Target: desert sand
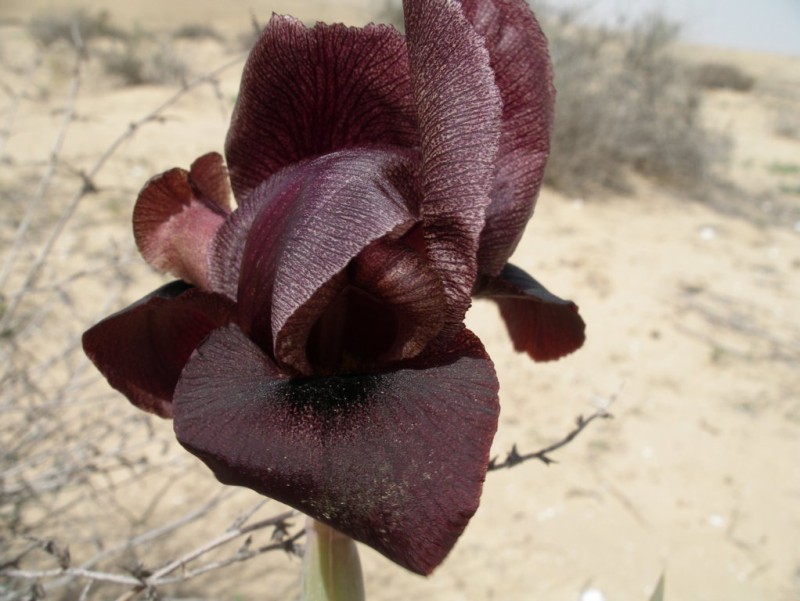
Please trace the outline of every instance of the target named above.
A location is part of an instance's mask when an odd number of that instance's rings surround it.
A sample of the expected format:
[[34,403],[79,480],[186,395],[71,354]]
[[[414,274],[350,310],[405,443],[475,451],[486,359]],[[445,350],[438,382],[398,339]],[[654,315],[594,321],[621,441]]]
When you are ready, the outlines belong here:
[[[553,454],[554,466],[532,462],[488,475],[480,509],[446,562],[428,579],[409,574],[368,549],[361,551],[369,600],[578,600],[585,588],[599,589],[609,601],[646,600],[662,572],[666,577],[667,600],[791,601],[800,598],[800,223],[800,138],[778,130],[775,119],[800,115],[800,59],[684,47],[691,61],[708,57],[738,65],[757,79],[751,92],[708,91],[704,99],[707,122],[733,136],[733,159],[721,174],[736,187],[699,199],[638,179],[631,195],[599,193],[576,199],[544,188],[533,219],[512,261],[544,281],[552,291],[577,301],[588,325],[586,347],[562,361],[539,365],[514,352],[493,304],[478,302],[470,311],[467,324],[479,335],[496,364],[501,387],[502,416],[494,450],[501,457],[515,444],[527,452],[563,438],[578,417],[606,407],[614,419],[595,422],[569,445]],[[137,260],[128,219],[137,191],[150,176],[222,147],[242,61],[220,74],[218,87],[199,87],[168,110],[167,119],[146,125],[122,146],[93,181],[100,191],[82,200],[54,254],[52,269],[63,277],[83,273],[69,318],[37,334],[43,342],[63,331],[78,332],[108,311],[118,309],[166,280]],[[70,52],[51,54],[29,77],[24,70],[35,50],[25,33],[28,20],[54,8],[53,2],[5,0],[0,7],[2,61],[21,68],[4,82],[13,90],[22,86],[41,95],[20,105],[5,145],[0,183],[24,196],[31,169],[46,163],[72,81]],[[250,15],[263,24],[271,11],[290,12],[304,19],[364,23],[375,17],[377,8],[367,2],[186,2],[96,0],[82,5],[91,10],[107,9],[116,23],[159,31],[197,23],[211,24],[228,41],[180,40],[175,50],[197,75],[240,54],[232,40],[250,27]],[[62,153],[64,163],[47,198],[71,197],[76,171],[89,168],[114,139],[174,92],[175,85],[125,86],[90,62],[85,70]],[[187,584],[185,596],[221,599],[291,599],[297,595],[298,560],[275,553],[253,559],[232,581],[223,569],[198,591]],[[172,439],[168,423],[151,418],[180,481],[166,492],[166,506],[180,506],[214,494],[222,487]],[[87,369],[88,389],[109,399],[97,408],[133,421],[139,414]],[[109,308],[104,303],[115,274],[102,270],[103,258],[119,256],[131,278]],[[16,222],[2,215],[4,247]],[[204,524],[205,533],[224,529],[224,521]],[[66,11],[78,5],[64,1],[56,7]]]

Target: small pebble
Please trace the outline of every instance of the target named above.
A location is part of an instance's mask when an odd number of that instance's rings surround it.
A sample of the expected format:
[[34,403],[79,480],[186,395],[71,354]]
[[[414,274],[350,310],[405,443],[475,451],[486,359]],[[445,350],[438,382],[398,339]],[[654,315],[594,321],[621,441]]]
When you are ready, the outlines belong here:
[[725,527],[726,523],[724,516],[716,514],[712,514],[714,515],[709,516],[708,521],[709,525],[715,528],[721,528]]
[[704,226],[700,231],[700,238],[703,240],[709,241],[716,238],[716,231],[713,227],[709,226]]
[[584,591],[581,595],[579,601],[606,601],[606,598],[604,594],[601,590],[594,588],[589,588]]

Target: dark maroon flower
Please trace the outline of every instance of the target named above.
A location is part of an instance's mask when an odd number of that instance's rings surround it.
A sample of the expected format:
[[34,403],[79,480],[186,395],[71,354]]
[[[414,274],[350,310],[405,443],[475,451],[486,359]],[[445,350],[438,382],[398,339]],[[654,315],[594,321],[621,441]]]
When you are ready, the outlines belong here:
[[584,325],[574,304],[555,297],[508,261],[532,212],[547,156],[554,98],[545,38],[523,0],[406,0],[406,36],[387,26],[371,25],[360,29],[320,24],[310,29],[290,17],[273,16],[247,61],[225,148],[228,171],[217,153],[199,158],[188,171],[176,168],[150,180],[139,195],[134,212],[134,234],[148,263],[181,278],[93,327],[84,336],[84,349],[108,380],[140,408],[173,419],[178,440],[226,483],[245,486],[288,504],[370,546],[415,572],[427,574],[443,560],[477,508],[498,416],[498,386],[491,360],[462,322],[473,295],[497,300],[516,347],[538,360],[557,359],[582,345]]

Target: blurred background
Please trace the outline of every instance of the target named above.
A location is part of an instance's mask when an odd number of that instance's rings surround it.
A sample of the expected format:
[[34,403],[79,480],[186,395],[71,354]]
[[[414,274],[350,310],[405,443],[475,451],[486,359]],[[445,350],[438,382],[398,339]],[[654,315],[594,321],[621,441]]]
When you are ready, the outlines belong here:
[[592,23],[602,23],[607,25],[622,24],[649,14],[658,14],[681,26],[681,40],[699,44],[735,49],[760,51],[796,55],[800,55],[800,5],[794,0],[766,0],[756,3],[739,0],[724,2],[717,0],[642,0],[635,2],[620,0],[566,0],[557,4],[583,10]]
[[[467,318],[497,364],[503,409],[494,452],[500,459],[516,444],[523,453],[560,441],[580,417],[607,409],[615,419],[594,422],[569,445],[553,454],[554,466],[531,462],[488,475],[481,507],[447,561],[427,580],[410,574],[365,548],[362,553],[369,600],[647,600],[662,573],[666,578],[666,599],[794,601],[800,597],[800,368],[800,5],[792,0],[758,2],[533,2],[551,45],[558,97],[551,158],[536,213],[513,260],[562,296],[576,300],[588,324],[588,344],[578,353],[554,364],[535,364],[513,351],[493,305],[477,302]],[[144,415],[108,387],[83,356],[79,337],[87,327],[167,281],[144,265],[133,244],[129,217],[137,194],[148,177],[222,149],[246,52],[273,11],[293,14],[307,22],[402,23],[400,3],[387,0],[86,1],[0,0],[0,599],[292,599],[300,590],[295,538],[303,521],[247,491],[226,490],[175,442],[170,423]]]

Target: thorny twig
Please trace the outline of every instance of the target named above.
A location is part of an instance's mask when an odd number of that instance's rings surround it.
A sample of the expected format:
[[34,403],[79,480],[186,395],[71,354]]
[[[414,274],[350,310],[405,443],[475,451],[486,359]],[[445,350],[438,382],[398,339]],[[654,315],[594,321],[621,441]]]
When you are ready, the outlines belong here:
[[573,440],[592,422],[597,419],[611,419],[613,416],[604,408],[599,408],[589,417],[577,416],[575,428],[571,431],[561,440],[535,452],[524,454],[519,453],[516,443],[503,461],[498,463],[497,457],[491,459],[488,470],[493,471],[513,467],[522,463],[533,459],[537,459],[548,465],[556,462],[548,455],[551,453],[567,445]]
[[208,502],[171,522],[155,528],[103,551],[81,564],[81,568],[90,569],[102,561],[151,541],[170,534],[184,526],[201,518],[222,502],[230,497],[230,491],[226,491],[222,494],[216,495]]
[[[161,104],[143,117],[129,124],[128,128],[102,153],[90,170],[82,174],[82,183],[65,207],[58,221],[51,231],[31,267],[27,272],[19,290],[26,291],[35,286],[42,269],[54,246],[85,196],[91,191],[97,189],[94,181],[107,162],[127,140],[134,136],[140,128],[149,123],[161,121],[163,112],[174,104],[190,91],[202,85],[213,84],[221,73],[242,61],[243,56],[240,55],[210,72],[184,85]],[[0,331],[4,330],[6,326],[15,314],[18,307],[25,295],[19,294],[14,296],[0,319]]]
[[[161,586],[185,582],[206,573],[276,550],[282,550],[291,554],[298,553],[296,543],[305,534],[302,528],[290,535],[288,521],[298,514],[294,511],[285,511],[249,525],[242,523],[246,516],[251,516],[253,512],[249,510],[221,535],[203,544],[155,570],[147,570],[142,566],[133,573],[123,574],[90,569],[86,567],[121,550],[128,550],[131,545],[119,546],[108,553],[102,553],[79,567],[69,567],[69,552],[58,551],[52,540],[37,544],[59,560],[59,568],[45,570],[28,570],[15,567],[22,555],[15,561],[9,561],[0,567],[0,576],[19,579],[39,581],[59,578],[43,587],[44,591],[55,589],[77,579],[128,586],[132,588],[117,599],[134,599],[141,591],[152,591]],[[130,544],[136,544],[163,536],[176,528],[205,515],[210,507],[206,505],[198,511],[188,514],[168,527],[158,528],[132,540]],[[244,543],[230,556],[208,562],[189,570],[187,566],[218,548],[246,536]],[[270,542],[253,548],[250,537],[253,533],[270,527],[274,529]],[[180,574],[173,574],[181,569]],[[31,551],[26,550],[24,556]],[[88,583],[84,589],[88,590]]]
[[48,165],[31,199],[27,204],[26,211],[16,230],[13,243],[0,275],[0,289],[5,289],[6,284],[16,262],[18,254],[25,245],[25,237],[46,196],[52,182],[61,159],[61,152],[67,136],[67,132],[75,117],[75,103],[82,84],[82,77],[84,65],[86,61],[86,54],[80,34],[76,32],[76,54],[72,78],[64,107],[64,115],[49,155]]
[[231,528],[222,535],[211,541],[187,553],[157,570],[147,578],[146,583],[150,586],[154,586],[161,582],[170,574],[176,570],[185,566],[192,561],[208,553],[212,550],[233,540],[260,529],[272,526],[285,531],[284,524],[297,513],[293,511],[287,511],[278,515],[255,523],[248,526],[242,526]]
[[[62,150],[68,132],[72,133],[85,58],[79,36],[74,39],[78,52],[61,119],[36,188],[27,203],[25,215],[12,233],[0,275],[8,284],[17,273],[20,283],[0,294],[0,341],[6,360],[0,371],[0,415],[0,446],[3,455],[0,470],[0,600],[43,598],[47,593],[80,584],[73,594],[81,599],[108,594],[108,587],[125,587],[133,591],[182,582],[199,575],[280,548],[292,553],[303,532],[288,528],[285,514],[247,526],[256,510],[241,515],[233,530],[155,571],[117,571],[120,557],[157,544],[208,515],[229,493],[221,494],[169,523],[134,536],[158,499],[140,497],[146,513],[124,513],[125,503],[117,503],[120,490],[160,472],[163,462],[152,460],[165,454],[154,446],[161,439],[144,420],[127,417],[118,420],[117,409],[97,404],[109,395],[87,392],[86,360],[80,350],[80,334],[60,329],[66,344],[50,355],[47,350],[61,337],[30,341],[31,326],[57,316],[62,322],[75,303],[70,291],[82,272],[40,285],[60,236],[68,231],[80,203],[88,194],[99,191],[94,182],[113,156],[146,124],[164,121],[166,111],[192,90],[208,83],[217,88],[220,73],[242,62],[242,54],[178,89],[158,106],[128,126],[86,171],[68,166],[70,172],[81,179],[72,196],[59,206],[55,221],[38,241],[29,240],[32,226],[53,193],[57,174],[66,167]],[[119,543],[92,535],[93,524],[89,521],[77,540],[68,539],[73,554],[40,534],[62,523],[78,524],[74,509],[88,502],[115,514],[126,525]],[[273,536],[259,546],[248,542],[226,556],[220,546],[239,537],[249,538],[256,529],[268,528],[273,521]],[[21,97],[13,96],[12,114],[0,135],[3,150]],[[39,303],[38,295],[51,295]],[[118,259],[108,260],[118,269]],[[29,302],[37,294],[37,304]],[[101,519],[93,512],[91,520]]]

